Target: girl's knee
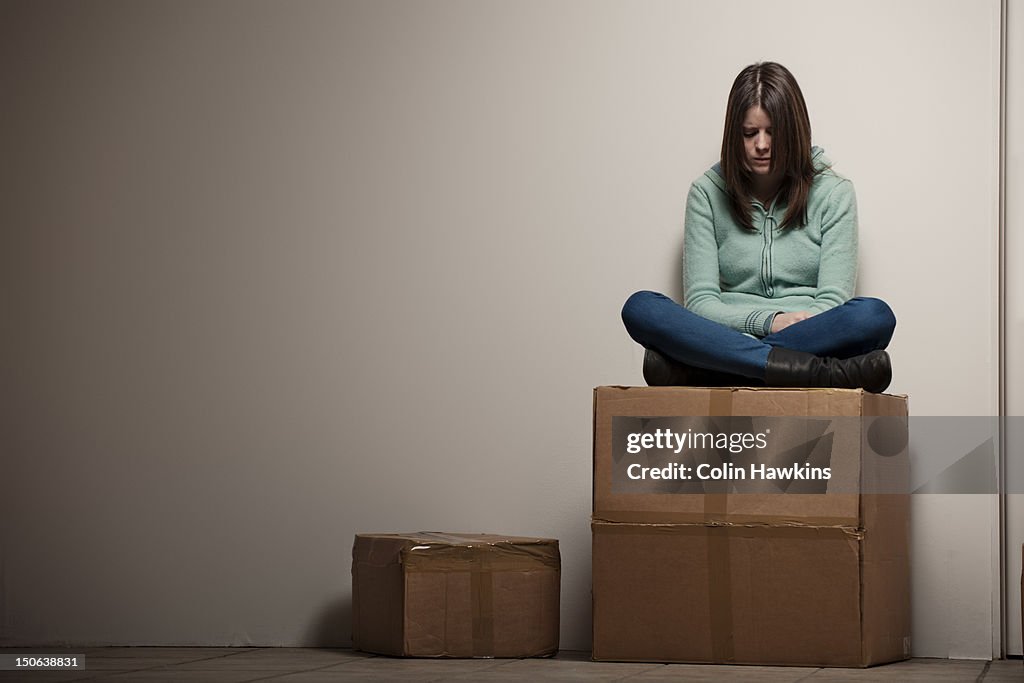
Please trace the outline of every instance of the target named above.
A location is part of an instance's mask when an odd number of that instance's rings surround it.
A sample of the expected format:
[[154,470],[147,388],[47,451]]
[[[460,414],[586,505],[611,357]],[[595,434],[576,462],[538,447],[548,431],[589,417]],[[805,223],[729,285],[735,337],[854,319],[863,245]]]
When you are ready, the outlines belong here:
[[637,323],[641,320],[646,317],[646,312],[652,301],[663,295],[647,290],[643,290],[634,293],[627,299],[622,309],[621,316],[624,324],[629,328]]
[[882,349],[887,345],[893,334],[897,323],[895,315],[891,308],[885,301],[876,298],[864,297],[856,299],[858,308],[860,325],[873,336],[879,340]]
[[885,301],[875,298],[865,298],[865,303],[868,304],[868,309],[872,318],[877,321],[879,326],[889,329],[890,331],[894,329],[897,321],[894,313],[891,308]]

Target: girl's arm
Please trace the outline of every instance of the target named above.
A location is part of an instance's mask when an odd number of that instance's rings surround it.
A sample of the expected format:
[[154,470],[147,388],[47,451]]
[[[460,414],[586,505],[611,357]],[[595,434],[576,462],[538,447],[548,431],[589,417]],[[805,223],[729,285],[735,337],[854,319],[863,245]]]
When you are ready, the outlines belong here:
[[745,333],[760,337],[767,334],[776,310],[767,308],[752,308],[727,304],[722,301],[721,296],[718,245],[715,233],[711,202],[703,190],[695,184],[690,187],[686,210],[684,244],[684,279],[685,307],[698,315]]
[[826,201],[821,224],[821,248],[817,288],[815,300],[810,307],[810,313],[818,313],[839,306],[853,297],[855,288],[858,260],[858,228],[856,198],[852,183],[848,180],[843,180],[834,187]]

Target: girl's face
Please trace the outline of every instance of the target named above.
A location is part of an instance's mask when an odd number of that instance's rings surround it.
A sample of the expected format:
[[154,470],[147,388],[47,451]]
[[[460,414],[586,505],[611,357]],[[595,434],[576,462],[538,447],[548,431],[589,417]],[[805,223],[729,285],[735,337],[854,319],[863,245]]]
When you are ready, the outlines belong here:
[[770,170],[771,152],[772,122],[767,113],[760,106],[756,105],[747,110],[742,125],[742,132],[744,140],[746,166],[754,175],[768,175]]

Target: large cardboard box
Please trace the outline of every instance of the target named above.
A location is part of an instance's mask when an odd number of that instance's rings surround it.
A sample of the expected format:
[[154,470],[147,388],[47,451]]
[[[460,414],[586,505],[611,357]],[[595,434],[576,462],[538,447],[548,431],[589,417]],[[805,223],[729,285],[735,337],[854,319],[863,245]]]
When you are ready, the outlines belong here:
[[[594,658],[601,660],[848,666],[865,666],[904,659],[910,654],[908,457],[906,451],[906,398],[852,390],[655,388],[602,387],[595,390],[593,552]],[[711,435],[707,443],[695,448],[693,438],[681,447],[683,434]],[[659,478],[630,478],[646,469]]]
[[353,550],[353,645],[360,650],[388,655],[431,657],[525,657],[554,655],[559,645],[560,558],[557,540],[483,534],[420,532],[407,534],[356,534]]

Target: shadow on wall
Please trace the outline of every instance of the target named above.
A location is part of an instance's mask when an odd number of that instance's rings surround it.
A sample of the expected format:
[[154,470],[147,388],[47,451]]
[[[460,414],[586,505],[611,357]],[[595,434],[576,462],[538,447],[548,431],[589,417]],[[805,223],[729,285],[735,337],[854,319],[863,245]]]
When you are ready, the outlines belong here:
[[684,254],[685,250],[681,236],[676,251],[676,257],[673,272],[674,277],[671,288],[666,294],[682,305],[684,302],[683,279],[684,275],[683,270]]
[[305,640],[308,647],[352,647],[351,636],[352,602],[351,597],[346,596],[338,598],[327,603],[316,616],[308,629]]

